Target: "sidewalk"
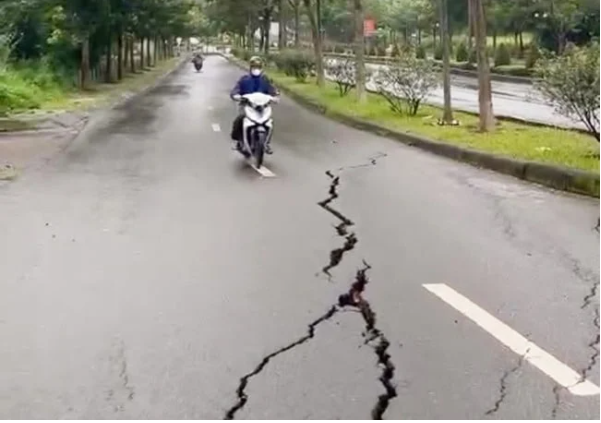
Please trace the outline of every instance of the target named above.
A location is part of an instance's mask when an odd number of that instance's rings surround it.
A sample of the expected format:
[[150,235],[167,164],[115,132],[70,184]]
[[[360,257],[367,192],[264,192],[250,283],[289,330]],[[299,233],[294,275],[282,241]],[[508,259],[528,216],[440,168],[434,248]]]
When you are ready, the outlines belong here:
[[42,165],[66,148],[77,136],[97,111],[113,107],[131,100],[152,88],[163,79],[188,62],[188,55],[168,60],[143,73],[128,76],[123,82],[114,84],[103,84],[86,93],[75,93],[59,104],[49,105],[49,109],[14,115],[7,118],[0,118],[0,180],[13,180],[24,170]]

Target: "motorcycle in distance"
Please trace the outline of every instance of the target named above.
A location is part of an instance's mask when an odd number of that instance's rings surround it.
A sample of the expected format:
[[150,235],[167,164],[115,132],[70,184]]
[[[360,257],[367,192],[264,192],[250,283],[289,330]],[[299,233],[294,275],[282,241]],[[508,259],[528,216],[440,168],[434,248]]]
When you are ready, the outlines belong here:
[[204,59],[195,57],[192,61],[196,70],[196,72],[200,72],[203,66],[203,60]]
[[264,158],[266,142],[269,140],[273,132],[273,121],[271,104],[278,102],[279,98],[259,92],[242,95],[236,95],[232,98],[243,106],[243,124],[241,148],[240,153],[247,159],[252,159],[252,163],[257,169],[261,168]]

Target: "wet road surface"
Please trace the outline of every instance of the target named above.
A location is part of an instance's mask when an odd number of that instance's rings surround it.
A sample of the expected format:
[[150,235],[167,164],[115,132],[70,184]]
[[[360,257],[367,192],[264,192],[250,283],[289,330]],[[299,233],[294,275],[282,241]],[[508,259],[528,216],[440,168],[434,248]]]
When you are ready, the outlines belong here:
[[598,201],[561,194],[424,153],[393,141],[350,129],[304,110],[285,98],[275,111],[275,155],[268,159],[269,178],[258,174],[231,151],[227,133],[236,108],[226,95],[241,72],[219,57],[210,57],[202,74],[185,68],[138,100],[96,118],[62,155],[13,183],[0,185],[0,418],[215,418],[262,419],[457,418],[599,418],[599,268]]
[[[545,102],[531,84],[491,81],[494,113],[498,116],[520,119],[525,121],[550,125],[567,128],[576,128],[585,129],[584,125],[578,121],[567,118],[555,112],[553,107]],[[478,102],[478,83],[477,79],[465,76],[452,75],[451,79],[452,87],[452,104],[454,109],[477,113],[479,109]],[[440,106],[444,104],[442,87],[440,86],[429,95],[426,101],[430,104]],[[372,72],[372,76],[387,65],[375,64],[366,65]],[[376,92],[378,87],[371,79],[367,84],[367,89]]]

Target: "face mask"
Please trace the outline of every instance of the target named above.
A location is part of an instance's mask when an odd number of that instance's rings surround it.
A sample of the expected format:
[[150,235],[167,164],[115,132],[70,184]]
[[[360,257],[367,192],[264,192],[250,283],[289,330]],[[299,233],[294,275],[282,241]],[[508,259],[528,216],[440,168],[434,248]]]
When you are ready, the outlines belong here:
[[262,72],[262,70],[257,68],[252,68],[254,69],[251,69],[250,73],[252,74],[250,75],[256,76],[260,76]]

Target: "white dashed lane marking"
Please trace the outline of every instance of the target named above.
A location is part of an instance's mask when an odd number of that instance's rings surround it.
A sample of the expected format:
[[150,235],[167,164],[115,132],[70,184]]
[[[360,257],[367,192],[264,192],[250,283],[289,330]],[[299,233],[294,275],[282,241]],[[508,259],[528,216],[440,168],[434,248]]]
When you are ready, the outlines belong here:
[[599,395],[600,391],[599,387],[590,381],[583,379],[581,375],[529,340],[450,287],[445,284],[424,284],[423,287],[463,314],[507,347],[551,378],[575,396],[590,396]]
[[264,166],[262,166],[259,168],[258,168],[253,165],[250,166],[262,176],[268,178],[272,178],[277,176],[270,170]]

